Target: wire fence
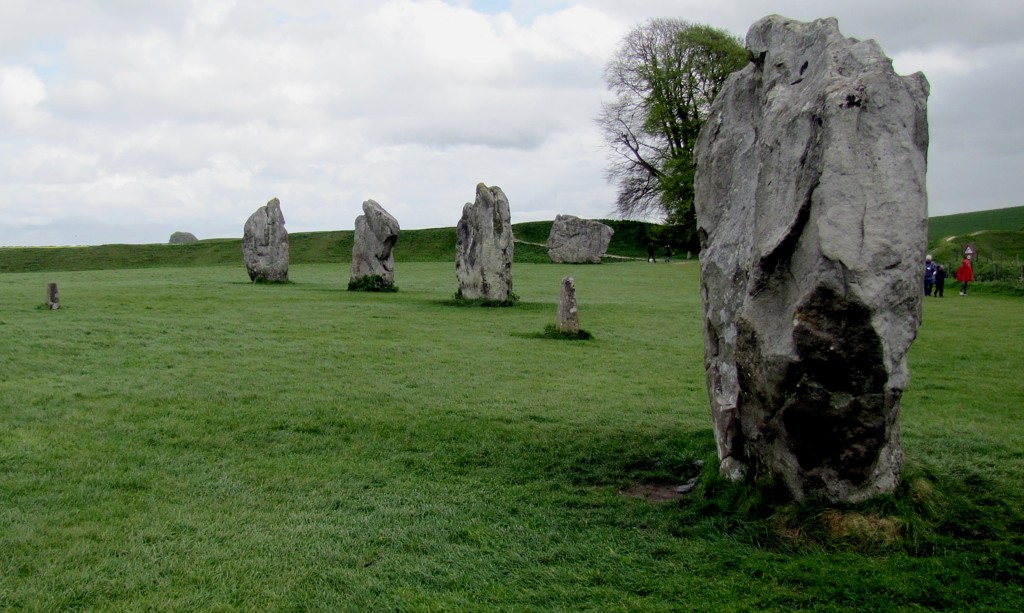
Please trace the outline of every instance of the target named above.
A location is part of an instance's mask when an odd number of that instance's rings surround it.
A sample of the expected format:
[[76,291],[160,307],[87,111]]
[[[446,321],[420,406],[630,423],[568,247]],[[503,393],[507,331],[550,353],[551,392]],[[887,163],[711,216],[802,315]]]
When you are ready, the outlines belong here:
[[[979,252],[975,257],[973,264],[974,281],[995,281],[1024,283],[1024,263],[1018,255],[1012,258],[1000,258],[998,254]],[[952,260],[942,264],[946,267],[948,277],[955,279],[957,269],[961,265],[961,260]]]

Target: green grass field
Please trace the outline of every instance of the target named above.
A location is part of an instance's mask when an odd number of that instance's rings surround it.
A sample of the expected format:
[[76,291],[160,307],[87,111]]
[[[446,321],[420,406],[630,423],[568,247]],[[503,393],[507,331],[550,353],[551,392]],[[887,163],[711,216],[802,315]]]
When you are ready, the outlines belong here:
[[933,245],[950,236],[962,236],[981,231],[1024,231],[1024,206],[1016,206],[989,210],[930,217],[928,227],[928,244]]
[[[252,285],[240,265],[1,274],[0,284],[0,610],[346,610],[767,611],[930,610],[1013,611],[1024,610],[1024,381],[1024,314],[1020,300],[990,295],[926,300],[923,325],[909,357],[913,377],[903,401],[902,432],[908,463],[900,492],[851,509],[781,503],[771,487],[728,484],[717,477],[704,378],[697,263],[588,265],[515,264],[515,291],[522,299],[514,308],[453,307],[454,265],[450,262],[398,263],[395,294],[346,292],[347,264],[293,264],[289,285]],[[596,338],[572,342],[540,338],[554,318],[561,277],[576,277],[581,323]],[[696,492],[662,502],[622,494],[679,484],[699,476]],[[47,281],[59,282],[63,309],[42,309]]]

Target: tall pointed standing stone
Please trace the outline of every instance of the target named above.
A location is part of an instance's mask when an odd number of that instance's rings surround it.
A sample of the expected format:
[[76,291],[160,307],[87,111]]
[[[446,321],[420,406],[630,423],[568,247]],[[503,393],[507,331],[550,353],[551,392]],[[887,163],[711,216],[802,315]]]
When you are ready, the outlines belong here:
[[379,277],[386,288],[392,288],[394,283],[394,267],[393,248],[397,241],[400,230],[398,221],[373,200],[368,200],[362,203],[364,214],[356,218],[349,285],[351,289],[362,279],[369,277]]
[[461,298],[470,300],[480,299],[493,302],[506,303],[513,299],[512,288],[512,265],[514,249],[514,239],[511,226],[509,204],[506,196],[499,187],[489,187],[481,183],[477,185],[475,203],[467,203],[457,227],[456,262],[456,272],[459,283]]
[[734,479],[746,474],[774,476],[797,498],[816,496],[835,502],[857,502],[894,489],[900,478],[902,455],[898,422],[900,398],[909,378],[906,356],[922,317],[918,269],[926,246],[927,202],[925,181],[928,128],[926,110],[928,85],[923,75],[898,76],[876,42],[843,38],[834,18],[802,23],[771,15],[752,25],[746,39],[754,61],[730,77],[715,101],[696,145],[695,205],[700,239],[707,381],[721,471]]
[[254,212],[245,223],[242,246],[244,259],[250,279],[255,282],[288,282],[289,253],[288,248],[288,235],[278,199],[274,198]]

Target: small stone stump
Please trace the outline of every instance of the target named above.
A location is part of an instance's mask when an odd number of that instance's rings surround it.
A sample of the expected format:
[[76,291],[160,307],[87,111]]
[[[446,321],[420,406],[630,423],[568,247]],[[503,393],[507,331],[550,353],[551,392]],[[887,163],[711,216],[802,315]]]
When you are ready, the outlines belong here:
[[514,249],[514,239],[511,225],[508,199],[498,186],[490,187],[481,183],[477,185],[475,202],[466,204],[457,227],[456,260],[456,273],[459,283],[459,295],[466,300],[481,300],[493,303],[509,304],[515,299],[512,290],[512,265]]
[[58,292],[58,287],[56,282],[51,282],[47,284],[46,303],[49,309],[56,310],[60,308],[60,300]]
[[274,198],[254,212],[245,223],[242,245],[244,259],[250,279],[254,282],[287,282],[289,261],[288,244],[288,235],[278,199]]
[[398,221],[373,200],[367,200],[362,205],[364,213],[356,218],[349,285],[349,289],[363,289],[381,291],[394,291],[394,267],[393,248],[397,241],[400,230]]
[[556,322],[556,327],[558,331],[564,334],[578,334],[580,331],[577,302],[575,292],[575,282],[573,277],[567,276],[561,280],[561,292],[558,306]]

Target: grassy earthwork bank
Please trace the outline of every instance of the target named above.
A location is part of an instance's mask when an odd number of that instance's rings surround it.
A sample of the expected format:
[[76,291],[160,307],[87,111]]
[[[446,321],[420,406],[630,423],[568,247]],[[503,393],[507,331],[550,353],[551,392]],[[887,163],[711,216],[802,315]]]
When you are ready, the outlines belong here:
[[[241,238],[220,238],[203,240],[189,244],[115,244],[92,246],[41,247],[0,247],[0,273],[13,272],[129,269],[136,268],[236,265],[241,261]],[[289,260],[291,265],[341,262],[350,262],[354,235],[352,230],[296,233],[289,234]],[[404,230],[394,250],[395,261],[420,262],[454,262],[456,246],[456,228]],[[657,225],[637,221],[601,220],[616,230],[607,252],[613,256],[609,261],[625,258],[645,258],[649,232],[657,233]],[[549,259],[543,245],[547,240],[553,221],[516,223],[512,227],[518,243],[515,253],[516,263],[548,263]]]
[[930,245],[953,236],[965,236],[976,232],[993,231],[1024,231],[1024,206],[1016,206],[989,210],[929,217],[928,240]]
[[1010,295],[1024,296],[1024,206],[934,217],[929,219],[929,253],[953,275],[960,263],[965,246],[973,245],[976,251],[974,266],[975,279],[984,283],[982,290]]
[[[1016,297],[977,296],[925,300],[923,326],[910,354],[912,381],[904,397],[901,425],[908,462],[899,492],[853,508],[785,503],[770,485],[752,487],[723,482],[717,475],[703,365],[697,262],[581,266],[517,263],[514,270],[518,305],[508,308],[456,307],[454,265],[448,262],[398,262],[395,294],[347,292],[348,268],[334,264],[294,264],[288,285],[252,285],[239,260],[233,265],[0,273],[0,610],[459,610],[654,611],[931,610],[1018,611],[1024,609],[1024,386],[1024,310]],[[595,339],[568,341],[541,338],[554,318],[560,279],[575,276],[582,324]],[[48,281],[58,281],[64,308],[42,309]],[[677,497],[675,487],[697,477],[695,492]]]

